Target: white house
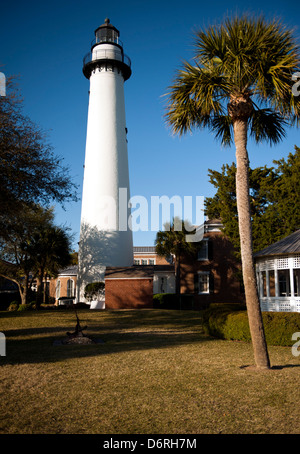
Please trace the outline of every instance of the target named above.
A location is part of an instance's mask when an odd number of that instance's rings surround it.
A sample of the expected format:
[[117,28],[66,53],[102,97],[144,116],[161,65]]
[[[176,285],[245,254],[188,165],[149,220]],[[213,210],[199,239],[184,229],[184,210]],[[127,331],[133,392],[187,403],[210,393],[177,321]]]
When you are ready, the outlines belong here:
[[300,230],[297,231],[283,239],[267,247],[255,254],[257,280],[258,284],[261,308],[262,311],[296,312],[300,312]]

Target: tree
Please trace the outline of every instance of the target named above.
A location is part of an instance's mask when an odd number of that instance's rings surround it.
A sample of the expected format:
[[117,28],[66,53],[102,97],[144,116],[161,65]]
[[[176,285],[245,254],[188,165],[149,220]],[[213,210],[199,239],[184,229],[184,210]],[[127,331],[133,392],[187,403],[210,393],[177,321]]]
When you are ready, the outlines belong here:
[[242,267],[248,316],[256,368],[270,368],[270,364],[261,314],[254,267],[249,192],[249,162],[247,148],[248,133],[257,142],[267,141],[271,144],[277,144],[285,135],[285,128],[290,125],[299,124],[300,101],[292,92],[292,76],[300,65],[299,51],[291,32],[278,21],[267,22],[262,16],[257,18],[244,15],[240,17],[228,18],[219,26],[211,26],[196,33],[194,65],[186,62],[178,72],[168,94],[166,118],[175,133],[183,134],[196,128],[208,127],[225,146],[234,142],[236,151],[236,192]]
[[52,148],[47,142],[45,133],[27,117],[23,113],[22,102],[15,83],[11,78],[7,78],[7,96],[0,96],[0,172],[1,176],[0,183],[0,234],[5,227],[7,218],[17,210],[21,209],[24,204],[32,203],[41,204],[48,206],[52,202],[62,203],[66,201],[77,201],[76,187],[71,181],[68,168],[62,165],[63,158],[54,155]]
[[32,239],[30,251],[33,256],[33,271],[37,278],[37,308],[39,308],[40,304],[45,301],[46,293],[45,294],[44,283],[46,280],[47,276],[56,277],[60,269],[65,267],[71,264],[71,239],[67,232],[67,229],[48,223],[50,224],[40,225],[37,229]]
[[[300,225],[300,195],[299,191],[300,159],[300,148],[295,145],[295,152],[288,155],[287,160],[273,161],[274,167],[269,168],[266,166],[253,169],[249,168],[249,185],[253,243],[253,251],[256,252],[294,232]],[[224,226],[224,232],[234,245],[238,255],[240,258],[240,251],[235,183],[236,167],[233,162],[232,165],[223,165],[220,172],[209,169],[210,182],[217,188],[216,196],[205,199],[205,214],[210,218],[221,218]]]
[[34,267],[34,255],[32,249],[32,239],[38,226],[50,222],[51,214],[40,207],[34,206],[27,206],[27,209],[23,208],[21,211],[17,211],[8,218],[5,232],[0,237],[0,275],[3,277],[16,283],[18,287],[22,304],[26,304],[28,293],[35,277],[31,274]]
[[39,293],[41,293],[41,283],[46,272],[55,274],[60,266],[66,266],[70,258],[70,239],[66,233],[62,228],[56,227],[53,223],[53,211],[50,209],[46,210],[40,206],[34,205],[24,205],[22,210],[9,218],[6,232],[0,238],[0,276],[1,276],[16,283],[19,289],[22,304],[26,304],[29,290],[32,286],[34,280],[38,277],[39,287]]
[[84,297],[87,301],[91,302],[95,300],[99,300],[103,298],[105,294],[105,283],[103,282],[94,282],[86,285],[85,288]]
[[180,275],[181,259],[183,254],[191,255],[191,254],[195,253],[197,247],[197,243],[193,242],[186,242],[186,234],[191,234],[191,227],[186,220],[184,222],[177,217],[175,217],[171,225],[167,222],[164,226],[164,230],[157,232],[155,242],[156,253],[160,256],[168,256],[173,255],[175,259],[175,276],[176,294],[180,294]]

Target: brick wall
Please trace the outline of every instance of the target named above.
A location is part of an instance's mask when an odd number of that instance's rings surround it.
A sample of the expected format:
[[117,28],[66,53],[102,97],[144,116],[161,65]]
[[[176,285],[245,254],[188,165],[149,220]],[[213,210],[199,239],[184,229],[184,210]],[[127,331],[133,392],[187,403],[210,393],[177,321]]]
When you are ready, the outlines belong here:
[[148,278],[142,279],[131,279],[105,279],[105,309],[130,309],[153,308],[153,280]]
[[[181,293],[195,294],[195,306],[204,307],[212,303],[220,303],[224,302],[237,303],[244,302],[245,298],[238,275],[241,268],[240,264],[233,254],[233,249],[232,245],[226,237],[221,232],[211,232],[204,235],[204,238],[209,238],[208,251],[208,260],[197,260],[197,257],[192,258],[186,257],[182,259],[181,268]],[[208,273],[209,277],[209,294],[199,294],[195,282],[199,271]]]

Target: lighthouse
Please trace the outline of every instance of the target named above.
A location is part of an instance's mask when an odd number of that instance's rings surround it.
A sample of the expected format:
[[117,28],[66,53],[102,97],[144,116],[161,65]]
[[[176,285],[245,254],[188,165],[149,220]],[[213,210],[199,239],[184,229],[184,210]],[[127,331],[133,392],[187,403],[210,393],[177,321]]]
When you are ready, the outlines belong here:
[[85,302],[84,293],[85,287],[88,283],[104,281],[104,274],[107,266],[125,267],[133,265],[133,249],[132,232],[128,227],[129,205],[130,193],[127,142],[127,131],[125,115],[124,82],[131,77],[131,62],[128,56],[124,54],[119,31],[106,19],[104,24],[95,30],[95,38],[92,43],[90,52],[84,57],[83,66],[83,74],[90,82],[86,143],[82,197],[77,290],[77,302]]

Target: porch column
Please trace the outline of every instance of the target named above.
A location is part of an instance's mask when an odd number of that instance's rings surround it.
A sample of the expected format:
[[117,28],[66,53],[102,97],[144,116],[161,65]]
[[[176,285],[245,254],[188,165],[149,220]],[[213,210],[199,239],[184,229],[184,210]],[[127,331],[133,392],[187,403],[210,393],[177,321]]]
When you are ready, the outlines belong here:
[[294,281],[293,264],[293,258],[291,257],[288,259],[289,263],[289,274],[290,288],[291,298],[293,298],[295,297],[294,286]]
[[259,270],[259,274],[258,272],[259,278],[259,285],[258,283],[259,291],[259,297],[262,298],[263,296],[263,273],[260,268]]
[[274,270],[275,284],[275,297],[279,297],[279,288],[278,271],[276,266]]
[[266,295],[269,299],[270,295],[270,288],[269,275],[269,271],[267,268],[266,273]]

